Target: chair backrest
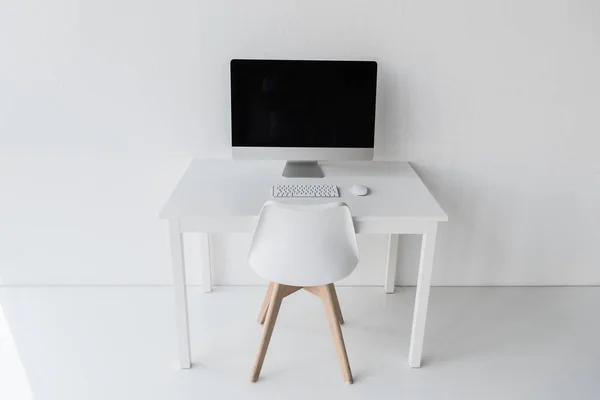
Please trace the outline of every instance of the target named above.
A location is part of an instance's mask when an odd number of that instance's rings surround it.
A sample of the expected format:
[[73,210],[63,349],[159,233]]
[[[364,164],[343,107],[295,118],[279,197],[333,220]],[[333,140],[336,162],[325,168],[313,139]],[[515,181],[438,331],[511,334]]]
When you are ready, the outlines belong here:
[[269,201],[262,208],[257,226],[255,230],[249,256],[249,264],[259,275],[273,282],[295,286],[317,286],[335,282],[346,277],[356,268],[359,258],[356,236],[350,210],[344,202],[313,205],[295,205]]

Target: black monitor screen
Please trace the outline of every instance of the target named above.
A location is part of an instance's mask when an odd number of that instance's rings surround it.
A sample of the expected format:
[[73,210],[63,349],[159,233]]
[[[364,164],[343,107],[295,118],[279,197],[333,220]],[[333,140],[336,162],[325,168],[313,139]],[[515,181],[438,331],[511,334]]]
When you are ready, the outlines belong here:
[[231,71],[232,145],[246,147],[318,147],[341,148],[374,148],[374,137],[377,64],[373,61],[329,61],[231,60]]

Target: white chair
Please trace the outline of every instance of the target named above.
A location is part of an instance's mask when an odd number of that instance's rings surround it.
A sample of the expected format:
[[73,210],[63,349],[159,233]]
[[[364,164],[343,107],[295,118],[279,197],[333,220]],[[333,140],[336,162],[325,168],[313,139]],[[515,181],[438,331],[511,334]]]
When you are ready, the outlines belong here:
[[327,317],[341,367],[344,380],[349,383],[353,381],[340,325],[344,323],[335,288],[333,283],[346,277],[356,268],[359,258],[356,236],[349,207],[343,203],[311,205],[293,205],[270,201],[263,206],[254,235],[249,256],[249,264],[260,276],[271,281],[258,318],[259,322],[264,324],[259,348],[251,377],[251,382],[256,382],[259,376],[276,320],[283,298],[301,289],[305,290],[320,297],[324,303]]

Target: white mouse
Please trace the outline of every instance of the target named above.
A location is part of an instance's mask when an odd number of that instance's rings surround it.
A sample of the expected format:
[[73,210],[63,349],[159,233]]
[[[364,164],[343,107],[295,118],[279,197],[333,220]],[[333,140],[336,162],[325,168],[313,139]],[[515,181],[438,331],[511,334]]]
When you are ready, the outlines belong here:
[[366,186],[360,185],[353,185],[350,189],[351,193],[356,196],[364,196],[368,193],[368,189]]

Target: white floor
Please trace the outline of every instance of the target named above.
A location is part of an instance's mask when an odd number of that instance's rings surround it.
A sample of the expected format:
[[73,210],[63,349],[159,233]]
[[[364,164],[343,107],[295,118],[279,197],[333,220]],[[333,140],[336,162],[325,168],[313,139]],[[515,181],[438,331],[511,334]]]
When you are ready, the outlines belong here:
[[394,295],[384,295],[381,288],[339,288],[339,297],[347,321],[343,329],[356,384],[347,386],[342,379],[324,315],[318,299],[303,291],[288,298],[284,302],[259,383],[248,383],[248,379],[261,328],[254,320],[263,297],[264,288],[220,288],[206,296],[197,287],[190,290],[193,359],[195,363],[191,370],[177,370],[172,291],[167,287],[56,287],[52,288],[0,288],[0,399],[15,400],[32,398],[69,400],[98,399],[339,399],[401,398],[412,399],[600,399],[600,288],[432,288],[422,369],[410,369],[406,363],[414,293],[413,288],[399,288]]

